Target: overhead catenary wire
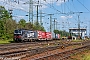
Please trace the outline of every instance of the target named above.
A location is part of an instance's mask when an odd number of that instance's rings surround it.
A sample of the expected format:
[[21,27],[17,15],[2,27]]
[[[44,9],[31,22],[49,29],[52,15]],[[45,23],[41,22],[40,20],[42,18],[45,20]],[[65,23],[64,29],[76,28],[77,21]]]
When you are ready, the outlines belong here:
[[[61,13],[62,12],[58,10],[52,5],[46,1],[45,1],[49,6],[51,8],[57,11],[57,12]],[[44,5],[46,5],[45,3]]]
[[16,5],[11,4],[9,0],[9,2],[5,1],[4,2],[4,3],[9,5],[12,6],[12,9],[23,10],[21,11],[28,12],[22,9],[15,8]]
[[89,11],[90,14],[90,10],[82,3],[78,0],[77,0],[81,5]]
[[[54,7],[54,5],[50,6],[52,5],[45,0],[45,2],[49,4],[49,7],[53,9],[59,13],[59,14],[62,13],[61,11]],[[69,1],[71,0],[67,0]],[[57,1],[58,1],[59,0],[57,0]],[[65,1],[66,0],[64,0],[64,1]],[[72,1],[73,3],[73,0]],[[67,5],[66,4],[66,6],[67,6]],[[21,8],[21,10],[22,10],[22,9]]]

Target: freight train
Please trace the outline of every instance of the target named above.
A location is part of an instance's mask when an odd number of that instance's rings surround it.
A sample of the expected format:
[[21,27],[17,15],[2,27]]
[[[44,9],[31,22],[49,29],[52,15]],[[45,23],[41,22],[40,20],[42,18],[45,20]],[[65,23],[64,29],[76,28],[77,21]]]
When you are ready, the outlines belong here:
[[14,38],[13,38],[15,42],[29,41],[32,41],[41,40],[39,41],[44,40],[49,40],[60,39],[60,35],[59,34],[55,34],[50,32],[46,32],[37,30],[28,30],[22,29],[18,29],[14,31]]

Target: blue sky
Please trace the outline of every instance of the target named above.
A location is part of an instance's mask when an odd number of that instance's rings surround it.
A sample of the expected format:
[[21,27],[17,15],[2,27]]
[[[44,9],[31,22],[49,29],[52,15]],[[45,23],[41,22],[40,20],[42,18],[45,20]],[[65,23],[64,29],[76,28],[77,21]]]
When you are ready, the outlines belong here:
[[[39,0],[39,4],[43,6],[41,7],[39,7],[39,13],[41,9],[43,13],[46,13],[41,15],[45,16],[42,18],[43,22],[43,26],[45,27],[46,31],[49,31],[50,30],[49,25],[50,27],[50,16],[47,14],[55,14],[51,16],[53,17],[52,18],[58,18],[56,19],[58,23],[57,24],[57,29],[62,30],[66,30],[67,32],[69,28],[76,28],[78,27],[77,23],[78,25],[78,14],[79,16],[81,28],[86,28],[87,26],[87,30],[89,33],[89,27],[90,29],[89,25],[90,21],[90,0]],[[5,6],[6,9],[9,10],[7,9],[11,9],[13,10],[13,14],[11,15],[15,16],[12,18],[14,19],[18,22],[19,20],[23,18],[24,19],[28,22],[29,19],[27,18],[29,17],[24,15],[28,15],[29,7],[28,9],[29,5],[27,2],[29,2],[29,0],[0,0],[0,5]],[[33,13],[35,16],[36,12],[36,8],[37,7],[33,6],[33,11],[34,11]],[[34,4],[35,5],[36,5],[38,0],[33,0]],[[34,15],[33,20],[36,21],[36,16],[35,17]],[[52,30],[53,28],[53,22],[52,23]],[[79,12],[84,12],[82,13],[77,13]],[[23,3],[27,3],[28,4],[23,4]],[[66,13],[67,14],[62,14],[62,13]],[[39,16],[39,20],[40,22],[40,18]],[[55,20],[53,19],[52,19],[52,21]],[[19,5],[18,3],[19,1]]]

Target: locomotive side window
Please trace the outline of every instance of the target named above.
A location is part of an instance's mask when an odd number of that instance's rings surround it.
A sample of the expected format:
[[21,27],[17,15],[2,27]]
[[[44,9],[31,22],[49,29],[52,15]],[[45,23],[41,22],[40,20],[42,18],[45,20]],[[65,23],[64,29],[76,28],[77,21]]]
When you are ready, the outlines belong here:
[[34,37],[34,32],[29,32],[28,30],[27,37]]

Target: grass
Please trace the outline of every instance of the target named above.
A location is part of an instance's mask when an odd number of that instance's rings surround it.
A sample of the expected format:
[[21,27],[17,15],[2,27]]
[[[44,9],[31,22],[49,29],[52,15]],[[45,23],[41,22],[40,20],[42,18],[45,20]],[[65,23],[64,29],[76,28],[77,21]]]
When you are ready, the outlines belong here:
[[90,50],[86,50],[86,51],[73,55],[72,56],[73,60],[90,60]]
[[88,51],[86,51],[86,53],[82,60],[90,60],[90,50]]
[[0,40],[0,44],[8,44],[13,42],[13,39],[8,39],[10,40]]
[[72,40],[72,42],[82,42],[84,40]]
[[90,60],[90,56],[86,56],[86,58],[85,56],[83,60]]

